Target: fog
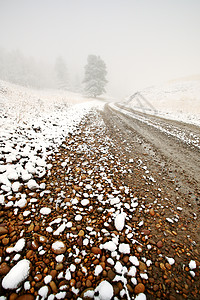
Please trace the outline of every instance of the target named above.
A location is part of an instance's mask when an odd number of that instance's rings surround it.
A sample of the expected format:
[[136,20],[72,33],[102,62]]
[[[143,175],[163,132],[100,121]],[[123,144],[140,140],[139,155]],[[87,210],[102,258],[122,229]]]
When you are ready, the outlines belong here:
[[106,64],[108,73],[107,78],[109,82],[106,88],[108,95],[119,98],[127,96],[142,88],[175,78],[198,74],[200,73],[200,19],[200,0],[142,0],[138,1],[132,0],[41,0],[0,0],[0,55],[6,55],[10,62],[10,57],[7,52],[19,51],[37,70],[38,74],[42,72],[49,75],[51,67],[59,56],[65,60],[70,81],[75,85],[75,81],[82,81],[88,54],[99,55]]

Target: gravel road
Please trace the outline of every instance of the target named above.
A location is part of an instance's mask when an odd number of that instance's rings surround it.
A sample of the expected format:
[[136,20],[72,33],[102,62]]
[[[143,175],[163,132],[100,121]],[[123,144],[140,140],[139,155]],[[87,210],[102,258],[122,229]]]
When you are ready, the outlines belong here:
[[[199,128],[140,114],[132,111],[121,112],[118,107],[106,104],[103,111],[94,110],[84,117],[75,131],[67,136],[59,149],[46,159],[52,166],[47,175],[37,181],[38,185],[45,184],[45,190],[30,190],[26,185],[22,186],[20,192],[26,194],[27,200],[17,211],[15,207],[3,206],[0,215],[0,254],[1,258],[0,269],[0,294],[10,299],[102,299],[133,299],[140,294],[141,299],[163,299],[200,299],[200,268],[199,237],[200,233],[199,220],[200,197],[199,182],[200,151],[199,146]],[[14,276],[16,288],[10,288],[9,278],[13,276],[18,259],[29,267],[23,276]],[[18,200],[19,193],[5,199],[5,203]],[[102,286],[109,288],[106,297]]]

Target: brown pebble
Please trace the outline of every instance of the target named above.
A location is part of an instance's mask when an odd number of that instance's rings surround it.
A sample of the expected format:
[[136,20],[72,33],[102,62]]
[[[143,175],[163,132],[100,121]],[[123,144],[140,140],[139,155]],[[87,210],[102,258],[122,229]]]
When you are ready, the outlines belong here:
[[160,263],[160,267],[164,272],[166,270],[165,265],[162,263]]
[[158,241],[157,243],[157,247],[160,248],[164,247],[163,246],[163,242],[162,241]]
[[153,287],[153,289],[155,292],[159,290],[159,287],[156,283]]
[[82,236],[79,236],[77,240],[77,243],[79,247],[82,247],[83,245],[83,240]]
[[50,284],[51,289],[54,294],[56,294],[58,291],[58,289],[54,281],[51,281]]
[[76,284],[76,288],[80,289],[82,285],[81,281],[78,281]]
[[111,269],[109,270],[108,271],[107,275],[110,280],[112,281],[116,275],[116,273]]
[[154,209],[152,207],[149,211],[150,215],[153,217],[155,214]]
[[34,231],[34,223],[31,223],[28,228],[27,233]]
[[150,234],[150,230],[144,229],[143,231],[142,229],[142,234],[145,235],[149,235]]
[[37,274],[34,278],[35,281],[37,282],[41,281],[43,277],[42,274]]
[[0,236],[3,235],[7,234],[8,232],[8,231],[4,226],[0,226]]
[[19,296],[15,293],[13,293],[9,296],[9,300],[14,300]]
[[29,250],[26,254],[26,258],[29,259],[30,259],[30,258],[33,254],[33,250]]
[[57,271],[55,270],[51,270],[50,272],[50,276],[51,275],[53,279],[57,276]]
[[32,240],[31,247],[32,250],[37,250],[39,247],[39,243],[38,245],[37,241],[34,240],[33,242]]
[[80,230],[78,234],[79,237],[83,237],[85,233],[84,232],[83,230]]
[[117,296],[118,295],[120,291],[119,287],[115,284],[113,287],[114,291],[114,295]]
[[139,269],[140,271],[144,271],[147,270],[147,267],[145,263],[140,261],[139,262]]
[[100,248],[96,247],[92,247],[91,250],[92,253],[97,254],[102,254],[102,252]]
[[90,288],[91,286],[92,288],[92,282],[91,281],[87,279],[86,282],[86,287]]
[[64,267],[62,263],[58,263],[56,266],[56,270],[58,271],[63,270]]
[[75,286],[76,282],[75,279],[71,279],[70,282],[70,286]]
[[96,258],[93,262],[94,266],[95,265],[99,264],[99,260],[97,259]]
[[124,256],[123,258],[123,262],[126,263],[128,263],[129,259],[129,257],[128,256]]
[[2,243],[4,246],[9,244],[9,238],[3,238],[2,241]]
[[117,284],[118,287],[120,291],[124,288],[123,284],[119,281]]
[[145,287],[142,283],[138,283],[140,284],[137,284],[134,290],[134,291],[136,294],[143,293],[144,293],[145,289]]
[[39,242],[43,244],[46,244],[48,240],[47,239],[46,237],[41,235],[40,237],[39,235]]
[[134,291],[131,285],[129,284],[127,284],[128,291],[131,293],[135,292]]
[[5,275],[10,271],[10,267],[8,266],[6,262],[3,262],[0,266],[0,275]]
[[168,263],[165,264],[165,265],[168,270],[171,270],[172,268],[172,266]]

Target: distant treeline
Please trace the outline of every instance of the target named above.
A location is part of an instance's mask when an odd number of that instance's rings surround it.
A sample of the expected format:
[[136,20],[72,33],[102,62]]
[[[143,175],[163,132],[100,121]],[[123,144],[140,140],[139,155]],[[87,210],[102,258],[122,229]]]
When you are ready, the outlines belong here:
[[67,67],[65,62],[62,57],[58,57],[55,62],[52,63],[52,65],[37,60],[32,57],[27,57],[22,54],[19,50],[11,51],[7,51],[1,48],[0,49],[0,79],[28,87],[39,88],[39,89],[46,88],[59,88],[73,91],[78,92],[81,90],[81,81],[78,75],[70,82]]

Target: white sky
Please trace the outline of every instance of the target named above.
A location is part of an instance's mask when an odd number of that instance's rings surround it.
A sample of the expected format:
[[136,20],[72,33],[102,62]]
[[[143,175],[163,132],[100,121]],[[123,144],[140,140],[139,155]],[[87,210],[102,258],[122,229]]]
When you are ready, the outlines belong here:
[[109,83],[107,87],[108,92],[115,96],[122,97],[130,94],[141,88],[167,80],[200,73],[200,0],[0,0],[0,46],[8,50],[20,49],[25,55],[33,56],[38,59],[46,60],[53,63],[58,55],[62,55],[65,59],[68,66],[78,72],[82,72],[87,59],[88,54],[100,55],[107,65]]

